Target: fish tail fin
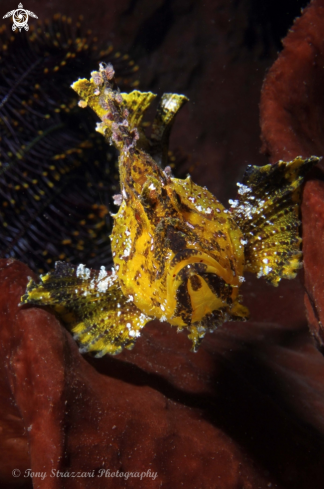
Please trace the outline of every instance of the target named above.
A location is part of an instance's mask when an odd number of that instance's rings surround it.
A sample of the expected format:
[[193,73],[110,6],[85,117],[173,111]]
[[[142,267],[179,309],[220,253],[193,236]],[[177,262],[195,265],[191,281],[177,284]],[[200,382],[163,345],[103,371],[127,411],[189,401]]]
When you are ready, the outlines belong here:
[[31,280],[27,287],[27,292],[22,298],[22,304],[30,304],[42,306],[51,306],[63,322],[72,332],[76,340],[79,344],[81,353],[90,352],[96,352],[95,356],[100,357],[106,354],[117,354],[125,347],[129,349],[133,347],[136,339],[140,335],[140,331],[150,319],[141,312],[132,301],[122,293],[117,276],[106,271],[102,266],[100,271],[87,269],[84,265],[74,266],[64,262],[56,262],[54,271],[42,276],[39,284]]
[[230,201],[233,214],[243,234],[242,244],[245,252],[245,270],[254,273],[259,277],[264,276],[272,285],[277,286],[282,278],[294,278],[301,265],[301,239],[299,233],[299,209],[301,198],[302,183],[305,175],[312,166],[320,160],[316,156],[305,159],[298,157],[289,162],[279,161],[273,165],[266,165],[262,167],[248,166],[238,190],[239,196],[237,201]]

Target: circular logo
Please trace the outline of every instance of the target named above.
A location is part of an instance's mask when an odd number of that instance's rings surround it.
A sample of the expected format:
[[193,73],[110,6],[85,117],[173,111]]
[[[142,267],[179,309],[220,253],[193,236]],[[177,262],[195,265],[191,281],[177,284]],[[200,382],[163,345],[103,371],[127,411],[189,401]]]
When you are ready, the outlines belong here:
[[7,18],[12,16],[13,21],[12,30],[14,31],[18,28],[20,32],[24,28],[27,32],[29,29],[28,20],[29,16],[31,17],[38,18],[34,13],[28,10],[24,9],[22,4],[20,3],[19,2],[18,8],[14,10],[7,12],[3,17],[3,18]]
[[13,469],[12,472],[13,477],[17,477],[16,478],[20,476],[21,475],[21,471],[18,469]]
[[27,25],[28,21],[28,13],[23,9],[18,9],[14,11],[13,19],[14,25],[20,30]]

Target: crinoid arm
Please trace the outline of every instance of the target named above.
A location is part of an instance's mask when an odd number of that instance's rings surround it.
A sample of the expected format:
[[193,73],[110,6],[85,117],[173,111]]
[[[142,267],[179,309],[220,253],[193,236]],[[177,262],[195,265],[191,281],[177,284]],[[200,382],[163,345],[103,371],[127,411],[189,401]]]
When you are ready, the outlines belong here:
[[41,283],[37,284],[31,280],[28,285],[26,294],[22,298],[22,304],[45,305],[51,306],[72,332],[80,347],[81,352],[96,352],[96,357],[101,357],[107,353],[117,354],[125,347],[129,349],[133,347],[135,341],[145,324],[151,319],[141,312],[134,304],[131,297],[127,297],[122,293],[117,276],[101,267],[100,271],[91,270],[82,265],[77,267],[64,262],[57,262],[54,272],[41,276]]
[[273,165],[268,165],[261,167],[249,166],[244,174],[242,182],[238,184],[239,188],[239,196],[237,201],[230,201],[233,214],[237,220],[243,235],[242,243],[245,251],[245,270],[254,273],[259,277],[263,276],[273,285],[277,286],[282,278],[293,279],[301,265],[302,252],[301,247],[299,212],[302,186],[305,175],[313,165],[320,160],[316,157],[305,159],[298,157],[289,162],[279,161]]

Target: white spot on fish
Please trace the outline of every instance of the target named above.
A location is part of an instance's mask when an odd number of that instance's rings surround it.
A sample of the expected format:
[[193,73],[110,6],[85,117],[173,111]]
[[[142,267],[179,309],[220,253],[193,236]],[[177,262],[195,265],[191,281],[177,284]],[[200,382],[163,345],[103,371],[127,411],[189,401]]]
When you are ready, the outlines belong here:
[[243,195],[247,193],[251,192],[251,189],[247,186],[240,183],[237,183],[237,185],[239,188],[238,193],[241,195]]
[[102,266],[101,265],[100,270],[98,277],[98,280],[101,280],[107,277],[107,273],[105,268],[106,267]]
[[232,208],[236,208],[238,206],[239,202],[240,201],[236,200],[229,199],[229,201],[228,201]]
[[80,264],[77,268],[76,275],[78,278],[87,279],[90,277],[90,271],[89,269],[84,266],[86,265]]

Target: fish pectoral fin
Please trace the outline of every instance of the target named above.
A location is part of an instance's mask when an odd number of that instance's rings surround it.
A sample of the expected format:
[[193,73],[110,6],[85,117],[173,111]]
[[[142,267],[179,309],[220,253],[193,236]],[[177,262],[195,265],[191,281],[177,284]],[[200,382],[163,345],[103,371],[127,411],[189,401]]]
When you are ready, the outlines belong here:
[[129,349],[133,347],[136,338],[140,336],[140,331],[151,318],[142,313],[131,300],[122,293],[117,276],[107,272],[102,266],[100,271],[87,269],[82,264],[77,267],[64,262],[56,262],[55,271],[42,276],[40,284],[30,281],[27,287],[27,292],[22,298],[22,304],[31,304],[43,306],[51,306],[57,314],[72,332],[80,347],[81,353],[93,351],[96,357],[100,357],[106,354],[117,354],[125,347]]
[[318,162],[320,158],[314,157],[304,159],[298,157],[290,162],[280,161],[273,165],[266,165],[262,167],[249,166],[244,175],[242,184],[238,184],[239,188],[239,196],[237,201],[232,202],[232,211],[243,234],[243,239],[245,259],[245,270],[254,273],[259,277],[263,276],[273,285],[278,285],[281,278],[294,278],[301,265],[301,239],[299,235],[299,209],[301,198],[301,192],[304,176],[311,167]]

